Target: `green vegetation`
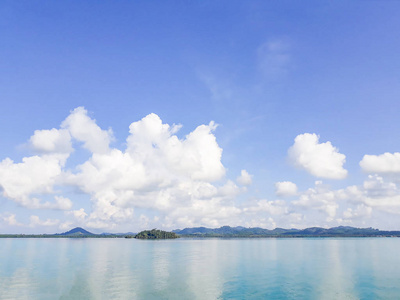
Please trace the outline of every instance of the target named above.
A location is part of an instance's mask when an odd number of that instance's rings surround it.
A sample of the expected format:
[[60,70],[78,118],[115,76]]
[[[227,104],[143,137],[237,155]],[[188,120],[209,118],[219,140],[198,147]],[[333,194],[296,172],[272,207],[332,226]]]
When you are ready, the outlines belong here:
[[[135,237],[137,239],[174,239],[179,237],[178,235],[173,232],[168,232],[160,230],[154,229],[150,230],[144,231],[138,233]],[[130,236],[126,236],[127,238]]]

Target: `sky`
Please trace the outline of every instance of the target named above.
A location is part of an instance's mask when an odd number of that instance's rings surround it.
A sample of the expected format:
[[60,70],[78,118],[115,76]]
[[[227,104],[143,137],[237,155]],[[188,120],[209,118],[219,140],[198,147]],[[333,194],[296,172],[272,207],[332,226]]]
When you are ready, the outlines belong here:
[[2,1],[0,7],[0,233],[48,233],[63,232],[79,226],[96,233],[137,231],[154,228],[169,230],[201,226],[216,228],[225,225],[269,228],[292,228],[350,226],[400,230],[400,124],[399,120],[400,102],[400,1],[158,1]]

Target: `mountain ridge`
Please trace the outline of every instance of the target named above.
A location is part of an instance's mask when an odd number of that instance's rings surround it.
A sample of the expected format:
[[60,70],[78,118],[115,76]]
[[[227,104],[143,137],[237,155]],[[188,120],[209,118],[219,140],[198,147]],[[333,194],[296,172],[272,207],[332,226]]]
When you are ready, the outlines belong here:
[[[240,226],[233,227],[227,226],[223,226],[219,228],[196,227],[172,230],[170,233],[175,233],[182,237],[220,237],[224,238],[235,237],[277,237],[281,238],[288,237],[349,237],[400,237],[400,230],[394,230],[392,231],[375,229],[371,227],[367,228],[359,228],[348,226],[340,226],[329,228],[315,227],[311,227],[303,229],[297,229],[293,228],[289,229],[281,228],[269,229],[265,229],[258,227],[248,228]],[[133,237],[137,235],[131,232],[125,233],[108,233],[94,234],[80,227],[77,227],[63,233],[49,234],[0,234],[0,238],[55,238],[59,237],[84,238],[114,238]]]
[[328,236],[336,236],[340,237],[353,236],[400,236],[400,231],[382,231],[370,227],[368,228],[359,228],[348,226],[339,226],[330,228],[314,227],[300,229],[290,228],[292,229],[276,228],[271,230],[258,227],[251,228],[247,228],[239,226],[235,227],[223,226],[218,228],[197,227],[173,230],[172,232],[183,236],[212,237],[230,237],[228,236],[237,237],[247,236],[252,237],[277,237],[275,236],[284,237],[300,237],[315,236],[319,237]]
[[[233,227],[225,225],[218,228],[196,227],[172,230],[171,232],[185,237],[330,237],[358,237],[391,236],[395,236],[400,237],[400,231],[390,231],[375,229],[371,227],[367,228],[359,228],[348,226],[340,226],[329,228],[315,227],[311,227],[303,229],[298,229],[294,228],[288,229],[283,228],[267,229],[256,227],[248,227],[239,226]],[[106,233],[94,234],[80,227],[76,227],[66,232],[54,234],[54,236],[65,237],[115,237],[134,236],[137,235],[131,232],[125,233]]]

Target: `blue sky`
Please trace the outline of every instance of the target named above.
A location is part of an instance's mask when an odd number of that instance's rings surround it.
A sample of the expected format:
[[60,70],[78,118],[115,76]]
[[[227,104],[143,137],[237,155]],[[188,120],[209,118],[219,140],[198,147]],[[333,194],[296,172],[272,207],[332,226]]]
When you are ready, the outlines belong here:
[[206,1],[196,2],[162,1],[106,1],[102,2],[4,1],[0,6],[0,232],[60,232],[79,225],[93,231],[134,231],[151,227],[170,229],[197,226],[218,227],[224,225],[258,226],[266,228],[323,226],[330,227],[341,225],[399,229],[400,199],[399,184],[400,174],[399,133],[400,59],[400,21],[397,14],[400,4],[395,1],[273,1]]

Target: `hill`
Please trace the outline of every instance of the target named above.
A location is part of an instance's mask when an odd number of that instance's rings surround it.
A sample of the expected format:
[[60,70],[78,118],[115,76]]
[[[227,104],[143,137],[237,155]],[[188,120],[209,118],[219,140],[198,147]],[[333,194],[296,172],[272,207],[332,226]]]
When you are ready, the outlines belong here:
[[75,227],[77,228],[72,229],[69,231],[60,234],[56,234],[54,235],[65,236],[94,236],[96,235],[80,227]]
[[138,233],[134,238],[139,239],[173,239],[178,238],[180,237],[176,234],[172,232],[168,232],[160,230],[154,229],[150,230],[144,231]]

